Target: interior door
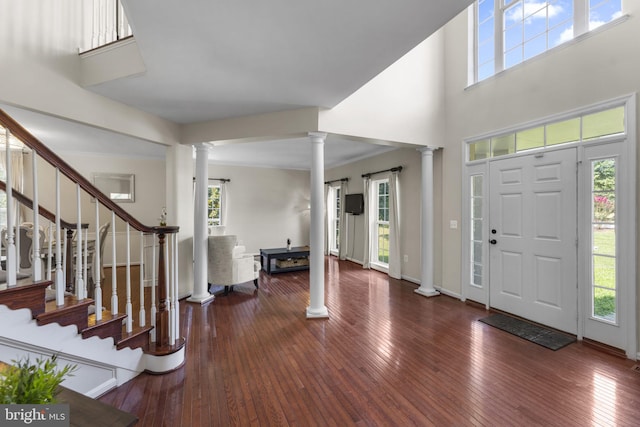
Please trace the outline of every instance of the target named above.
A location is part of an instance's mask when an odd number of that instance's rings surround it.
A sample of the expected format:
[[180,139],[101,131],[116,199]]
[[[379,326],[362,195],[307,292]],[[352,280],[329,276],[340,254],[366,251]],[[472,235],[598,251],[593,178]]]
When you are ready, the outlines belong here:
[[551,327],[575,334],[577,330],[577,177],[576,148],[493,161],[490,165],[490,213],[489,217],[490,265],[490,306]]

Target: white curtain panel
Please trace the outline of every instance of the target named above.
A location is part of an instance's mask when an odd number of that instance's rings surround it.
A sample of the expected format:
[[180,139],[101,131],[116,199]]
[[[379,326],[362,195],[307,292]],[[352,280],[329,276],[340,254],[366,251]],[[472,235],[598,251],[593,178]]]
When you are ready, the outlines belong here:
[[370,208],[371,194],[371,182],[370,178],[364,178],[364,192],[363,190],[364,198],[364,241],[363,264],[363,268],[370,269],[371,252],[370,241],[371,225],[374,221],[374,214],[373,209]]
[[399,190],[399,172],[392,172],[389,176],[389,264],[388,273],[391,278],[401,279],[401,265],[400,233]]
[[228,209],[228,200],[227,193],[228,189],[227,182],[221,180],[220,185],[220,202],[221,206],[220,219],[220,226],[226,226],[226,221]]
[[345,211],[345,203],[344,203],[347,192],[347,181],[342,181],[340,187],[340,196],[341,200],[340,207],[340,219],[339,217],[340,224],[339,247],[339,260],[346,260],[347,250],[347,215]]

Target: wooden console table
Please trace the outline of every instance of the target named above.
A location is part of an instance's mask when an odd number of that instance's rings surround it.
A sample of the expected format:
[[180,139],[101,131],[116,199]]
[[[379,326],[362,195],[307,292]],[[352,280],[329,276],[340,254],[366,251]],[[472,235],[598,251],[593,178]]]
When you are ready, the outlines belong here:
[[[308,260],[309,254],[309,246],[305,246],[301,247],[293,247],[289,250],[286,248],[260,249],[261,264],[262,268],[268,274],[275,273],[308,270],[309,268]],[[300,263],[285,267],[277,267],[277,260],[290,260],[299,259]]]

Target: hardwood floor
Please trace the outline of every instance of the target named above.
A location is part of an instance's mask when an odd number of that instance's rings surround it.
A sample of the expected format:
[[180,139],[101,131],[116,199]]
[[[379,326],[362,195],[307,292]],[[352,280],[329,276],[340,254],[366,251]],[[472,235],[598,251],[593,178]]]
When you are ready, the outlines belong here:
[[638,425],[640,418],[640,372],[633,370],[634,361],[622,359],[577,342],[555,352],[476,321],[488,312],[445,296],[426,298],[415,294],[413,284],[388,278],[385,274],[362,269],[358,264],[327,259],[326,303],[331,317],[327,320],[307,320],[304,313],[308,303],[308,271],[260,277],[260,289],[252,294],[236,292],[203,306],[181,302],[182,330],[187,342],[186,364],[175,372],[160,376],[143,374],[99,399],[140,417],[140,426],[225,426],[229,425],[364,426],[494,426],[499,425],[534,426]]

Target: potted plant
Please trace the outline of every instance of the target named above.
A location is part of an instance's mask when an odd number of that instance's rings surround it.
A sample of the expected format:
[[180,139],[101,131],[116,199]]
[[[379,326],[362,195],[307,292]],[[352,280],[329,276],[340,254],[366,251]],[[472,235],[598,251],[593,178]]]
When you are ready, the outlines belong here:
[[61,369],[57,369],[56,355],[52,355],[50,359],[37,358],[33,365],[28,357],[18,360],[12,360],[13,365],[6,367],[0,374],[0,404],[47,404],[56,402],[55,397],[58,391],[58,387],[67,376],[72,376],[77,367],[76,365],[67,365]]

